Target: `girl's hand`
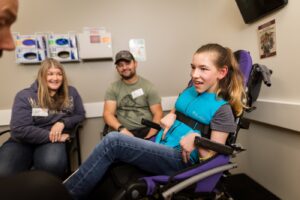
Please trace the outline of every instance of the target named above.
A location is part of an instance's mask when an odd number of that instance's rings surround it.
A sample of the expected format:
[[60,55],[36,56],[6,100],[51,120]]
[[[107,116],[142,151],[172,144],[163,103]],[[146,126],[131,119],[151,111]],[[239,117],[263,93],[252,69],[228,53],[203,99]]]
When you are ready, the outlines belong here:
[[166,134],[170,128],[173,124],[176,119],[176,114],[175,114],[172,112],[169,113],[161,119],[160,124],[160,126],[164,129],[162,137],[162,139],[164,139]]
[[58,141],[61,136],[62,132],[64,128],[64,123],[60,122],[56,122],[51,128],[49,135],[49,140],[53,143]]
[[187,163],[189,161],[191,152],[193,151],[195,147],[194,145],[194,141],[196,136],[200,136],[199,135],[198,133],[189,133],[189,134],[183,137],[180,141],[181,148],[182,152],[182,157],[184,162]]

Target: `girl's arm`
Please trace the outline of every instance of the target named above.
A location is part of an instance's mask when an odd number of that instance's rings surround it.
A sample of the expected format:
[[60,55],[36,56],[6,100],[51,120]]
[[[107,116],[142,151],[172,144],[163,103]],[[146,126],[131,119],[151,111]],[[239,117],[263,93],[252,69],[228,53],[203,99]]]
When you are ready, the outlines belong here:
[[[182,138],[180,142],[180,143],[182,150],[182,155],[184,162],[188,162],[189,161],[191,152],[195,149],[194,141],[196,136],[200,137],[199,136],[199,133],[190,133]],[[225,144],[226,140],[228,136],[228,133],[217,131],[212,131],[211,134],[211,140],[218,143]],[[216,154],[217,153],[213,151],[208,149],[200,148],[197,150],[199,151],[200,159],[206,160]]]
[[[228,136],[228,133],[217,131],[213,131],[211,132],[211,136],[210,140],[221,144],[225,144]],[[217,153],[213,151],[212,150],[200,148],[198,151],[199,151],[200,159],[206,160],[207,159],[211,157]]]

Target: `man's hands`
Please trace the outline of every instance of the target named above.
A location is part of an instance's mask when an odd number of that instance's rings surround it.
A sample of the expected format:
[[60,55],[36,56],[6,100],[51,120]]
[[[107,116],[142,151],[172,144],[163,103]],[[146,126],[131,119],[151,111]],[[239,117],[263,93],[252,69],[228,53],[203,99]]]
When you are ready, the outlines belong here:
[[64,128],[64,123],[60,122],[56,122],[52,127],[49,134],[49,139],[52,143],[57,142],[66,142],[69,138],[70,137],[69,134],[65,133],[62,133],[62,132]]
[[120,132],[120,133],[130,136],[134,136],[133,133],[130,132],[127,128],[123,128]]

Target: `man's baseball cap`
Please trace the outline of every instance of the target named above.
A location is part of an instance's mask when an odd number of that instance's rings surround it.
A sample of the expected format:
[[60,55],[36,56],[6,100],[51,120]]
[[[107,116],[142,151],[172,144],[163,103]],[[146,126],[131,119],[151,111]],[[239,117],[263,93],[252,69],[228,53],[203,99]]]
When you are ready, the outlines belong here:
[[121,50],[123,51],[120,51],[116,54],[115,59],[115,64],[116,64],[121,60],[130,61],[135,60],[133,56],[130,51],[125,50]]

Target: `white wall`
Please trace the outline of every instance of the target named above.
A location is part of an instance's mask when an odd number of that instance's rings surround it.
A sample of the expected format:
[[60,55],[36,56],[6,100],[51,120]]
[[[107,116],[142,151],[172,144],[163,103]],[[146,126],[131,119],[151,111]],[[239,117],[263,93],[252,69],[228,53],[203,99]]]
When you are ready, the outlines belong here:
[[[43,32],[66,33],[69,31],[74,31],[81,32],[83,28],[87,26],[94,27],[104,27],[112,33],[112,49],[114,54],[122,49],[128,49],[128,45],[129,39],[136,38],[145,38],[146,46],[147,62],[139,62],[138,73],[155,83],[158,87],[160,93],[165,96],[172,96],[178,93],[183,87],[189,79],[189,66],[191,59],[193,53],[199,45],[197,41],[199,37],[199,28],[195,28],[195,24],[190,22],[194,21],[198,15],[198,10],[195,4],[198,0],[191,0],[189,4],[179,0],[153,0],[149,1],[129,0],[125,1],[121,0],[91,0],[87,1],[73,0],[66,0],[62,1],[58,0],[28,0],[24,1],[20,1],[20,10],[17,22],[13,27],[13,31],[23,34],[31,34],[35,32]],[[68,64],[64,64],[69,79],[72,85],[76,86],[82,96],[84,102],[97,102],[103,100],[104,93],[109,84],[118,77],[114,66],[113,61],[103,61],[99,62],[85,62]],[[35,78],[37,73],[38,65],[18,65],[14,63],[14,52],[5,54],[0,61],[1,73],[5,76],[1,76],[0,92],[5,95],[1,95],[0,109],[9,109],[11,105],[16,92],[25,87],[30,85]],[[172,87],[159,87],[169,82],[172,82]]]

